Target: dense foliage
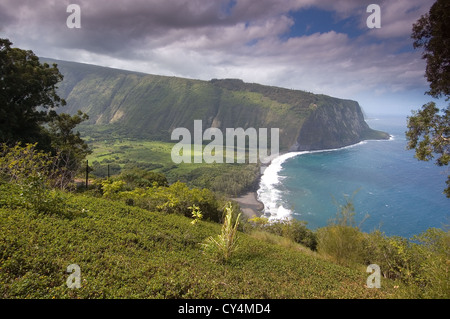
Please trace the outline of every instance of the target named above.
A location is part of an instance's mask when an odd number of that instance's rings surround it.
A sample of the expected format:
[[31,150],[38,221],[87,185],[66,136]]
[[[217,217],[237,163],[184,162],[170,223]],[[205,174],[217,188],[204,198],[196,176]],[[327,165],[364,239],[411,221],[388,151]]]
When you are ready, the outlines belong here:
[[126,190],[126,183],[121,179],[114,181],[110,179],[101,182],[101,189],[103,197],[112,199],[121,200],[131,206],[137,206],[152,211],[158,211],[171,214],[179,214],[188,217],[192,217],[192,211],[190,207],[197,206],[203,214],[204,219],[218,222],[222,220],[223,204],[214,193],[207,189],[194,188],[190,189],[186,184],[179,182],[174,183],[169,186],[160,186],[155,181],[152,187],[138,187],[131,190]]
[[48,111],[66,103],[59,97],[56,91],[56,86],[63,78],[54,64],[51,68],[47,63],[41,64],[38,57],[31,51],[22,50],[18,48],[12,48],[12,43],[6,39],[0,39],[0,142],[5,143],[13,143],[17,142],[32,143],[39,142],[42,147],[49,149],[49,138],[41,124],[47,123],[56,113]]
[[80,138],[80,134],[72,132],[77,125],[89,118],[80,111],[73,116],[66,114],[57,114],[55,110],[66,103],[58,94],[57,85],[63,78],[55,63],[51,68],[47,63],[41,64],[39,58],[31,51],[11,47],[12,43],[6,39],[0,39],[0,142],[11,146],[20,143],[32,143],[37,148],[51,153],[57,160],[53,163],[60,168],[59,173],[65,175],[59,179],[61,188],[65,188],[72,182],[80,166],[81,162],[90,151],[86,143]]
[[[435,98],[446,97],[447,102],[450,96],[450,3],[445,0],[437,0],[430,9],[429,13],[425,14],[414,24],[412,36],[414,40],[414,48],[423,48],[424,51],[422,56],[426,61],[426,76],[430,86],[430,90],[427,93]],[[435,102],[428,102],[418,111],[413,112],[413,115],[408,118],[408,130],[406,134],[409,149],[415,149],[415,156],[420,160],[427,161],[437,156],[436,164],[440,166],[448,165],[450,158],[450,110],[448,105],[440,111]],[[444,191],[445,195],[450,198],[450,175],[448,175],[447,186]]]
[[[436,106],[435,102],[429,102],[423,106],[421,110],[413,112],[413,116],[408,118],[408,130],[406,134],[408,141],[408,149],[415,149],[415,157],[420,160],[425,161],[429,161],[437,156],[436,164],[440,166],[447,166],[450,161],[450,108],[441,111]],[[447,186],[444,191],[445,195],[450,198],[450,174],[446,182]]]
[[277,220],[269,222],[268,218],[262,217],[257,217],[255,216],[247,220],[249,229],[245,229],[248,231],[262,231],[266,232],[282,237],[286,238],[294,242],[302,245],[314,251],[318,250],[317,249],[317,235],[312,231],[306,227],[306,222],[293,219],[287,219]]
[[427,79],[430,84],[430,91],[427,93],[434,97],[446,96],[450,97],[450,7],[450,3],[445,0],[437,0],[431,7],[428,13],[422,16],[413,26],[413,31],[411,36],[414,40],[414,48],[423,48],[424,50],[422,57],[426,60],[426,75]]

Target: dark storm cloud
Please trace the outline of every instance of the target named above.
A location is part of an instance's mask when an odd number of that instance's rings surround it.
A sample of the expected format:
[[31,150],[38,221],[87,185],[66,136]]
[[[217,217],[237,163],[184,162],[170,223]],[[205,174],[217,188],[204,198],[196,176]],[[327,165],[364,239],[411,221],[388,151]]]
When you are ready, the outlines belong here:
[[[35,40],[39,37],[39,41],[56,47],[85,49],[94,53],[122,54],[127,46],[128,52],[133,51],[131,45],[146,43],[151,47],[159,47],[174,41],[174,36],[178,39],[188,37],[215,36],[220,35],[221,29],[239,24],[250,25],[264,24],[266,20],[277,17],[288,11],[299,7],[294,0],[215,0],[130,0],[122,1],[100,0],[68,0],[64,1],[52,0],[3,0],[2,11],[2,23],[21,39]],[[66,9],[70,3],[78,4],[81,8],[81,16],[82,26],[81,30],[71,30],[67,28],[65,23],[68,16]]]
[[[424,66],[419,53],[406,52],[398,53],[403,46],[410,44],[411,24],[427,11],[433,0],[378,0],[382,10],[382,28],[378,30],[368,30],[365,24],[367,14],[365,9],[370,0],[213,0],[128,0],[2,0],[0,6],[0,37],[10,38],[15,46],[31,50],[41,56],[84,62],[159,74],[205,79],[229,77],[237,77],[249,81],[302,89],[344,97],[353,93],[367,90],[398,91],[424,86]],[[339,29],[307,35],[298,34],[294,36],[289,32],[296,22],[290,13],[313,7],[333,12],[338,20],[356,16],[361,36],[353,39]],[[67,7],[71,2],[81,6],[81,29],[69,29],[66,25]]]
[[[226,48],[230,43],[222,40],[227,29],[241,24],[247,27],[241,30],[242,41],[237,44],[247,43],[272,36],[278,36],[282,33],[288,31],[294,22],[289,22],[289,13],[299,9],[314,6],[333,11],[340,15],[347,16],[356,12],[362,16],[361,23],[365,23],[364,9],[369,0],[325,0],[321,1],[305,0],[222,0],[218,1],[204,0],[132,0],[122,1],[100,0],[43,0],[39,1],[27,0],[3,0],[0,12],[0,26],[17,36],[20,42],[31,41],[54,47],[77,49],[83,49],[90,52],[125,57],[133,57],[135,47],[150,49],[164,46],[180,40],[204,37],[212,38],[218,43],[224,43]],[[417,15],[409,14],[409,20],[405,21],[406,14],[399,14],[398,9],[412,7],[407,3],[421,2],[417,0],[381,1],[383,5],[383,27],[377,34],[386,38],[394,34],[398,35],[410,31],[410,24]],[[70,2],[80,5],[81,11],[82,28],[78,30],[68,29],[65,24],[68,14],[65,9]],[[261,26],[273,23],[275,35],[270,32],[264,35],[258,34],[253,26]]]
[[13,27],[18,34],[23,29],[22,37],[33,37],[27,30],[39,31],[40,41],[67,48],[82,48],[93,52],[114,54],[116,52],[121,52],[131,44],[144,41],[161,43],[164,38],[171,40],[170,33],[174,30],[183,30],[188,32],[193,29],[211,26],[216,27],[234,24],[238,22],[231,16],[232,8],[232,2],[228,1],[193,0],[176,0],[154,1],[135,0],[123,1],[97,0],[76,0],[71,2],[80,5],[82,26],[79,31],[66,28],[66,20],[70,13],[65,12],[69,1],[44,0],[39,2],[22,0],[5,0],[1,12],[1,25]]
[[154,43],[157,47],[164,43],[165,38],[169,42],[173,41],[170,35],[173,30],[183,30],[188,33],[197,28],[213,25],[223,25],[230,23],[222,12],[221,2],[201,1],[165,1],[153,2],[138,0],[124,2],[120,5],[110,6],[106,0],[101,1],[95,1],[95,7],[91,3],[85,7],[81,2],[83,17],[82,37],[83,45],[98,53],[120,51],[132,44],[141,42]]
[[10,25],[13,21],[14,20],[14,16],[8,13],[8,11],[4,4],[0,3],[0,31],[6,26]]

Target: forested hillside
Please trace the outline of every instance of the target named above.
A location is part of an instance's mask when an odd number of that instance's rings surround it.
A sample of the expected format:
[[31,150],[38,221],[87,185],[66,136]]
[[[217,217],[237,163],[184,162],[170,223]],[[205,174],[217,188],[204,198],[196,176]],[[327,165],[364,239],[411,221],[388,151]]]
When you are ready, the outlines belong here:
[[280,151],[333,148],[353,144],[368,138],[388,138],[387,134],[371,130],[364,121],[363,114],[358,102],[318,95],[302,91],[248,83],[235,79],[203,81],[172,77],[145,74],[70,62],[41,59],[49,63],[56,63],[64,79],[59,85],[60,96],[67,101],[67,105],[59,109],[60,112],[74,113],[81,110],[90,116],[89,124],[95,124],[97,129],[102,127],[105,135],[113,131],[123,137],[143,138],[154,140],[170,141],[171,133],[176,127],[184,127],[193,132],[194,120],[202,120],[203,128],[216,127],[224,132],[226,128],[280,128]]

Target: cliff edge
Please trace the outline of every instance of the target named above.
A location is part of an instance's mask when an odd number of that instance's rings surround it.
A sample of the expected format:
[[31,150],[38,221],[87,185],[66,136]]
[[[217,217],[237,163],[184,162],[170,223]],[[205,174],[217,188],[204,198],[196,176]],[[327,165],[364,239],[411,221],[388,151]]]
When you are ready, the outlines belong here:
[[340,100],[325,98],[326,100],[322,105],[317,107],[305,120],[295,143],[290,149],[290,151],[305,151],[327,149],[333,149],[351,145],[366,140],[375,139],[373,140],[389,139],[389,134],[387,133],[371,129],[365,121],[361,108],[357,102],[348,100]]

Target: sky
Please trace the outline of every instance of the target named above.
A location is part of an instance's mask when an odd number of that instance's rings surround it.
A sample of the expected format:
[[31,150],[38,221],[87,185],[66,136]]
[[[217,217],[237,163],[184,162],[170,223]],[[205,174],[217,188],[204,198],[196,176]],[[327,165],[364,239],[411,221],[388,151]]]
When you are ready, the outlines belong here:
[[[429,88],[424,74],[426,65],[420,50],[414,50],[411,37],[412,25],[424,14],[428,12],[434,0],[204,0],[1,0],[0,5],[0,38],[8,38],[17,48],[32,50],[37,56],[99,65],[154,74],[205,80],[216,78],[238,78],[245,81],[302,90],[358,101],[367,114],[395,113],[409,115],[433,98],[424,94]],[[374,12],[366,12],[370,3],[380,6],[380,28],[368,28],[367,20]],[[72,11],[67,12],[68,4],[78,4],[80,9],[80,28],[68,28],[67,20],[73,21]]]

